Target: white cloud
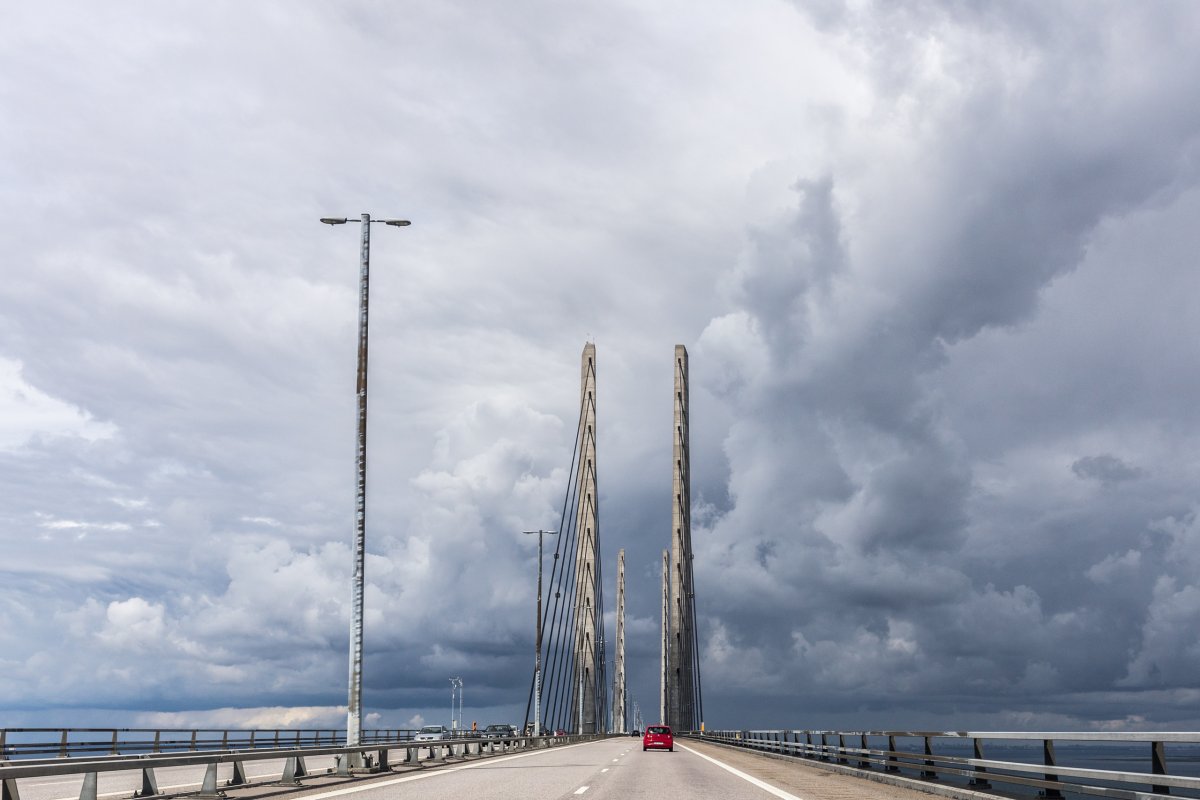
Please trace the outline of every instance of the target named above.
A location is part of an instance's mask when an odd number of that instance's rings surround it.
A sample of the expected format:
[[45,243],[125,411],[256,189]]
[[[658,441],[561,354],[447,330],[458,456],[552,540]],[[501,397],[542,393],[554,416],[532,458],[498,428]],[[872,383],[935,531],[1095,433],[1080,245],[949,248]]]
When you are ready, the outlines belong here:
[[35,437],[76,437],[88,442],[112,438],[118,431],[113,423],[96,421],[89,412],[48,394],[31,385],[23,378],[23,362],[0,355],[0,450],[12,450],[26,444]]

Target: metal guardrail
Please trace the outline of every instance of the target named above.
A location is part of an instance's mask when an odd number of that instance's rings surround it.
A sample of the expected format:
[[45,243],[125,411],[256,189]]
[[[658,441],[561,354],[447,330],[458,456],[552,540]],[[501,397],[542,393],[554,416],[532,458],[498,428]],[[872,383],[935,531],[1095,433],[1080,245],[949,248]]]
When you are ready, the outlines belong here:
[[[762,752],[807,759],[851,769],[914,777],[928,781],[966,779],[966,787],[977,792],[995,791],[994,784],[1006,784],[1009,792],[1038,790],[1039,797],[1062,798],[1067,793],[1133,800],[1179,797],[1200,797],[1200,778],[1168,772],[1167,746],[1200,745],[1200,732],[969,732],[789,730],[721,731],[686,733],[690,737]],[[1144,756],[1150,767],[1150,772],[1070,766],[1060,759],[1058,750],[1090,742],[1098,748],[1117,746],[1144,748]],[[984,757],[987,744],[1021,742],[1042,755],[1036,762],[992,759]],[[970,755],[954,754],[952,750],[966,751],[969,742]],[[1188,760],[1200,760],[1200,753],[1191,753]]]
[[[595,738],[595,735],[485,737],[478,735],[468,738],[460,736],[430,741],[415,741],[413,731],[363,732],[363,744],[348,748],[343,741],[295,746],[288,746],[312,731],[278,731],[281,746],[273,746],[276,736],[264,737],[260,731],[221,731],[222,737],[205,736],[209,731],[161,730],[157,733],[189,733],[180,740],[157,736],[161,749],[157,752],[112,752],[114,729],[21,729],[0,729],[1,733],[55,731],[66,736],[68,754],[47,758],[30,757],[0,761],[0,800],[20,800],[18,779],[65,775],[84,775],[79,800],[97,800],[98,773],[141,770],[141,790],[133,792],[135,797],[159,796],[155,768],[203,765],[206,771],[199,793],[189,792],[190,796],[212,800],[223,797],[218,788],[218,765],[232,764],[232,776],[223,786],[248,785],[244,762],[276,759],[285,761],[280,779],[268,782],[299,786],[301,778],[309,776],[304,758],[334,755],[337,759],[337,774],[344,776],[362,772],[379,773],[391,771],[390,751],[404,750],[403,764],[423,767],[423,762],[454,757],[482,756],[564,744]],[[80,734],[107,733],[102,743],[110,749],[96,755],[100,740],[84,739],[71,742],[66,732]],[[365,768],[351,770],[351,754],[372,754],[364,759]],[[254,745],[243,749],[213,746],[213,742],[248,744],[253,741]],[[154,739],[133,740],[133,749],[145,749]],[[151,730],[116,729],[116,733],[155,733]],[[167,742],[186,742],[190,747],[167,747]],[[118,751],[126,741],[116,736]],[[12,750],[11,736],[5,746]]]
[[[152,728],[0,728],[0,761],[44,757],[75,757],[98,754],[115,755],[217,750],[228,750],[339,745],[345,742],[345,729],[189,729]],[[369,744],[411,739],[418,731],[405,729],[363,730],[362,743]]]

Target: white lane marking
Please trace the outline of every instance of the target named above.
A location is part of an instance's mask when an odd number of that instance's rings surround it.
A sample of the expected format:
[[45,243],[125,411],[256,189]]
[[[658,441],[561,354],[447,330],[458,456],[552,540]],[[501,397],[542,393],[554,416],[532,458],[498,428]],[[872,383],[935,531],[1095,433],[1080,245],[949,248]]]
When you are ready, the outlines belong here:
[[[524,753],[520,753],[507,756],[494,757],[450,768],[439,769],[431,772],[408,775],[402,777],[380,781],[374,781],[363,785],[345,788],[317,794],[306,795],[303,800],[319,800],[372,790],[403,783],[426,779],[442,775],[536,755],[540,755],[549,751],[541,750]],[[552,749],[556,751],[565,750],[590,744],[590,742],[581,742],[573,745],[563,745]],[[76,797],[69,800],[78,800]]]
[[609,768],[603,768],[601,771],[601,773],[605,773],[609,771]]
[[804,800],[798,796],[789,793],[764,782],[735,768],[681,744],[681,749],[700,757],[718,766],[734,775],[783,800]]
[[619,758],[620,757],[612,759],[613,764],[614,763],[618,762]]
[[583,786],[574,792],[575,795],[581,795],[585,793],[591,787],[587,786]]

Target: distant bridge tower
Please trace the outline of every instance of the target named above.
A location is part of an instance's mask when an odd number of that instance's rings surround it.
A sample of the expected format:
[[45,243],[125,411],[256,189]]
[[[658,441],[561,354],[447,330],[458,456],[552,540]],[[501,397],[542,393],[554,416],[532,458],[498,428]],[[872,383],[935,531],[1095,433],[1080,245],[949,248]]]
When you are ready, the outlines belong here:
[[676,345],[674,362],[674,418],[672,531],[670,557],[669,612],[666,679],[668,684],[666,723],[676,730],[695,730],[700,727],[702,706],[700,699],[698,648],[696,629],[690,518],[690,460],[688,355],[684,345]]
[[618,551],[617,578],[616,647],[614,659],[614,683],[612,716],[613,720],[613,731],[619,733],[627,733],[627,700],[625,658],[625,632],[624,628],[625,606],[625,549]]
[[574,691],[572,707],[576,712],[575,729],[582,734],[602,732],[607,703],[602,702],[604,680],[598,680],[598,670],[602,669],[601,640],[598,631],[601,621],[596,459],[596,397],[595,344],[590,342],[585,345],[581,361],[581,441],[578,466],[577,547],[575,559],[575,628]]

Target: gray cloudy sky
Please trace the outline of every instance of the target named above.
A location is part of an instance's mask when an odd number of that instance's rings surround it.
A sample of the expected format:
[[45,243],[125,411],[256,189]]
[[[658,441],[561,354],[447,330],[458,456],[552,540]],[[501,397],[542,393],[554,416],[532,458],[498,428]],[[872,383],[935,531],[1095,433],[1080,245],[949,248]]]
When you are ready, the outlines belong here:
[[366,697],[372,725],[448,722],[449,676],[464,677],[468,721],[519,720],[532,663],[534,543],[521,529],[556,526],[577,416],[579,353],[589,338],[598,346],[602,540],[612,609],[617,548],[628,549],[630,684],[648,720],[657,704],[658,554],[669,537],[672,345],[691,352],[696,569],[707,725],[1076,728],[1200,727],[1200,312],[1200,48],[1200,7],[1191,2],[608,2],[87,3],[51,1],[8,8],[0,45],[0,724],[342,725],[352,521],[357,229],[319,226],[319,215],[409,216],[412,228],[374,230]]

